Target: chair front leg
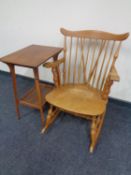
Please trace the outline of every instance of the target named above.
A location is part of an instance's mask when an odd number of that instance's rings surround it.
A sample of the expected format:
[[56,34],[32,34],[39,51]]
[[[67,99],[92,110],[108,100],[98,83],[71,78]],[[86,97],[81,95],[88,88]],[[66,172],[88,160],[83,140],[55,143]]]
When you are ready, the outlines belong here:
[[48,113],[45,126],[42,130],[41,133],[43,134],[53,122],[56,118],[60,112],[60,110],[59,109],[54,107],[51,105],[49,110]]
[[105,113],[103,114],[98,116],[93,119],[91,125],[91,140],[90,149],[90,153],[93,153],[95,147],[97,143],[97,141],[99,137],[102,127],[104,119]]
[[90,132],[91,136],[91,140],[90,149],[90,153],[93,153],[96,141],[95,142],[96,132],[96,119],[93,119],[91,125],[91,134]]

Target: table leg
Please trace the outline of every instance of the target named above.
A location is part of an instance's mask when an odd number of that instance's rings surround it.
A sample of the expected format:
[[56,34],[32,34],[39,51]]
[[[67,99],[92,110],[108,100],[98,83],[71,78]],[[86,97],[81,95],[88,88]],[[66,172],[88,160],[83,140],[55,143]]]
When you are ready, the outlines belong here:
[[13,88],[15,100],[16,108],[17,118],[20,119],[20,115],[19,106],[19,101],[17,93],[17,88],[16,77],[15,70],[15,66],[11,64],[8,64],[12,78]]
[[36,91],[37,93],[39,106],[41,119],[42,127],[44,126],[44,115],[42,101],[42,93],[40,87],[39,79],[39,75],[38,68],[35,68],[33,69],[35,81]]

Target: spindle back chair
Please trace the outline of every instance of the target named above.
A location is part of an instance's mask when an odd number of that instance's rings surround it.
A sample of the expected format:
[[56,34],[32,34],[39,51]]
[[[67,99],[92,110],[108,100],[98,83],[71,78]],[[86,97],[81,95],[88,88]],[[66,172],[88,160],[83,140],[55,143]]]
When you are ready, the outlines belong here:
[[129,34],[127,33],[119,35],[114,34],[100,31],[89,30],[81,31],[69,31],[61,28],[61,32],[64,36],[64,58],[55,61],[51,63],[46,63],[44,66],[48,68],[52,68],[53,75],[56,88],[46,96],[46,100],[51,104],[50,110],[49,110],[45,127],[42,131],[43,133],[54,120],[60,111],[65,111],[84,118],[91,120],[91,137],[90,152],[93,152],[95,146],[102,127],[104,116],[106,110],[106,106],[108,99],[109,92],[113,81],[119,81],[119,76],[116,70],[115,65],[116,60],[118,57],[122,41],[126,39]]

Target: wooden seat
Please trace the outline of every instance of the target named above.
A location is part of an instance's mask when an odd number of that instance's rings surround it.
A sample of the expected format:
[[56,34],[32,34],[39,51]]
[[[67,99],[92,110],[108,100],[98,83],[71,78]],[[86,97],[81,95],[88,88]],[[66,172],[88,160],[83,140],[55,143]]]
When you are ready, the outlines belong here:
[[61,32],[64,36],[64,57],[58,60],[54,59],[54,61],[44,64],[44,67],[48,68],[52,68],[53,76],[54,81],[56,88],[46,96],[46,100],[50,105],[45,126],[42,130],[43,134],[46,130],[56,118],[60,111],[64,111],[72,114],[78,117],[83,117],[91,121],[90,134],[90,152],[93,152],[100,134],[102,127],[106,110],[106,108],[111,87],[114,81],[118,81],[120,79],[115,67],[115,63],[119,55],[120,48],[123,40],[129,37],[129,33],[121,34],[119,35],[106,32],[90,30],[78,31],[70,31],[62,28]]
[[46,96],[46,100],[51,104],[61,109],[61,110],[68,111],[79,114],[86,115],[92,115],[90,116],[100,115],[105,112],[106,107],[106,103],[103,99],[102,101],[101,95],[99,91],[86,85],[82,84],[77,84],[79,85],[65,85],[55,89],[50,93]]

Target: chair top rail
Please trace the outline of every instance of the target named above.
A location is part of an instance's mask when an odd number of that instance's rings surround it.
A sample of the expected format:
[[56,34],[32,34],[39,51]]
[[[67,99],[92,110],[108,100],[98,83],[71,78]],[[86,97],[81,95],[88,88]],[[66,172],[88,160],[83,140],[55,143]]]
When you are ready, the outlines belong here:
[[114,40],[121,41],[127,39],[129,35],[129,33],[117,34],[107,32],[94,30],[89,30],[73,31],[67,30],[63,28],[60,29],[61,33],[65,36],[76,37],[82,37],[95,39],[110,40]]

